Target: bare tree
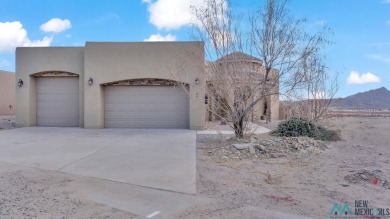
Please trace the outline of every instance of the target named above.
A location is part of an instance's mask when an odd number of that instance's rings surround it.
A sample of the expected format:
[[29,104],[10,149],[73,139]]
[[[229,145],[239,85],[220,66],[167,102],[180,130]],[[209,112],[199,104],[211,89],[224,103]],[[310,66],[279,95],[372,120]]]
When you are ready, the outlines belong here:
[[[315,34],[309,34],[304,29],[305,19],[293,19],[286,7],[287,0],[267,0],[262,8],[249,17],[233,15],[228,6],[228,2],[224,0],[206,0],[207,7],[193,7],[193,13],[196,17],[195,26],[195,38],[205,42],[206,59],[216,61],[207,63],[206,79],[209,89],[213,95],[209,99],[214,106],[210,108],[211,112],[226,121],[232,121],[232,127],[237,138],[242,138],[244,134],[246,123],[253,112],[257,110],[260,103],[266,101],[267,109],[266,115],[267,121],[271,120],[271,110],[269,104],[272,99],[278,99],[278,95],[294,90],[305,82],[304,60],[316,53],[327,43],[325,30]],[[243,18],[247,18],[250,26],[249,31],[245,31],[240,25]],[[242,53],[248,53],[260,58],[259,60],[249,60],[244,58]]]
[[[262,8],[254,15],[250,18],[251,22],[251,29],[250,33],[251,49],[252,53],[259,57],[263,60],[265,71],[265,77],[261,84],[266,84],[269,80],[273,83],[271,87],[266,86],[262,86],[264,94],[274,93],[285,94],[293,91],[306,82],[308,72],[305,65],[307,59],[314,56],[321,51],[321,49],[329,43],[327,37],[330,32],[329,28],[324,27],[322,30],[314,34],[310,34],[304,29],[305,19],[296,19],[291,16],[286,6],[288,0],[267,0]],[[317,75],[316,79],[320,79],[321,75],[324,71],[317,71]],[[274,69],[278,70],[278,75],[271,75]],[[266,119],[270,120],[269,114]]]
[[[196,18],[196,34],[195,38],[205,42],[205,47],[206,59],[217,61],[213,62],[207,62],[205,75],[209,92],[209,103],[211,107],[209,109],[213,114],[223,120],[234,129],[236,137],[242,138],[244,134],[244,129],[248,120],[249,113],[244,113],[246,108],[252,101],[253,97],[256,93],[257,84],[252,81],[257,80],[260,75],[251,72],[250,65],[240,56],[246,47],[246,43],[242,38],[243,33],[240,24],[241,18],[232,14],[228,7],[228,3],[224,0],[208,0],[205,8],[191,8]],[[232,120],[232,124],[228,123]]]
[[314,121],[318,121],[325,117],[332,102],[339,88],[338,73],[330,73],[328,68],[324,64],[322,59],[318,57],[318,54],[314,54],[306,59],[305,58],[303,66],[305,73],[305,77],[303,82],[300,87],[290,92],[287,98],[288,106],[290,109],[290,116],[305,117]]

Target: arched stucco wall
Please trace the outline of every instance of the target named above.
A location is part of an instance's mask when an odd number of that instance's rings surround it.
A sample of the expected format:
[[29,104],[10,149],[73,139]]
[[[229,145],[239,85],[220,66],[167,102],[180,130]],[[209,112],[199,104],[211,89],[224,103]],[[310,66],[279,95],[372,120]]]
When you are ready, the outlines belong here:
[[20,47],[16,49],[16,73],[15,78],[17,82],[20,78],[24,83],[22,87],[16,87],[16,127],[35,126],[36,124],[36,78],[33,74],[44,72],[68,72],[80,75],[79,76],[79,88],[80,96],[79,94],[80,108],[80,127],[83,127],[83,107],[84,99],[83,101],[84,82],[84,47]]
[[[202,42],[141,42],[137,43],[86,43],[85,52],[85,74],[84,83],[86,84],[90,77],[95,81],[93,85],[85,87],[85,99],[84,106],[85,118],[84,125],[88,128],[104,128],[104,90],[102,85],[114,81],[119,81],[131,79],[155,78],[179,81],[189,84],[190,88],[190,129],[204,129],[204,106],[200,104],[203,100],[205,92],[205,82],[202,77],[204,69],[204,48]],[[198,77],[199,84],[194,83]]]

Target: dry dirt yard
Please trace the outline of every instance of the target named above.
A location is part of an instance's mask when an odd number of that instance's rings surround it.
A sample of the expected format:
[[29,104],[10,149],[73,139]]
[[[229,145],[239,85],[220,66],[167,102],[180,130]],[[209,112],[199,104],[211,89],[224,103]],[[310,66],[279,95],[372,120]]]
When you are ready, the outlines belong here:
[[37,218],[41,219],[90,218],[98,219],[119,218],[135,218],[135,215],[89,201],[78,198],[65,190],[66,184],[72,180],[69,176],[51,171],[43,171],[36,169],[10,171],[7,167],[7,171],[0,171],[0,218],[21,219]]
[[[184,210],[178,210],[172,218],[297,218],[293,215],[305,216],[315,218],[329,218],[328,214],[334,203],[340,203],[349,202],[352,206],[355,200],[368,200],[370,206],[390,208],[390,118],[338,118],[330,121],[327,126],[341,130],[342,141],[327,143],[327,149],[320,142],[315,150],[307,148],[293,153],[286,152],[287,156],[274,155],[270,156],[268,152],[256,157],[240,152],[240,155],[233,153],[235,149],[224,151],[223,146],[232,143],[221,136],[198,136],[197,151],[197,192],[198,202]],[[0,163],[0,218],[136,218],[136,215],[78,198],[77,194],[68,193],[66,189],[68,182],[73,179],[68,175],[50,171],[13,169],[6,164]],[[269,139],[268,135],[256,136],[258,143]],[[375,177],[381,180],[375,185],[370,181]]]
[[[350,203],[352,209],[355,200],[368,200],[370,207],[390,208],[390,118],[336,118],[327,122],[327,126],[341,131],[342,141],[327,143],[327,149],[306,153],[291,154],[285,157],[249,159],[243,158],[225,158],[219,151],[225,141],[220,137],[198,137],[197,152],[197,167],[198,177],[197,181],[198,195],[210,198],[210,202],[197,204],[177,215],[182,218],[296,218],[292,215],[305,216],[315,218],[329,218],[328,214],[335,203]],[[374,177],[380,179],[376,186],[371,182]],[[260,141],[268,136],[259,136]]]

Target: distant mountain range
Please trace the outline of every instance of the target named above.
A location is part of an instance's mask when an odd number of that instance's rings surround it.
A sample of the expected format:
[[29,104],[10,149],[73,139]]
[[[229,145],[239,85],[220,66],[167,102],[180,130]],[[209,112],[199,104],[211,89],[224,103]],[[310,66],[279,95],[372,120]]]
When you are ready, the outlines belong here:
[[382,87],[377,89],[376,89],[365,92],[359,93],[343,98],[335,98],[332,104],[332,108],[343,109],[390,109],[390,91],[385,88],[386,87]]

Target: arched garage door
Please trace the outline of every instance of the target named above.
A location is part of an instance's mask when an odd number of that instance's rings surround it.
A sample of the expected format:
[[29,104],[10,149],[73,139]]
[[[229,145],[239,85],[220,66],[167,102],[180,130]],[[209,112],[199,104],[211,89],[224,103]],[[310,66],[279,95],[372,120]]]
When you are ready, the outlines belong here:
[[106,86],[104,91],[105,95],[105,127],[110,128],[176,128],[185,129],[189,128],[189,103],[187,94],[182,88],[171,86]]
[[79,127],[79,77],[38,77],[37,80],[37,126],[73,127]]

